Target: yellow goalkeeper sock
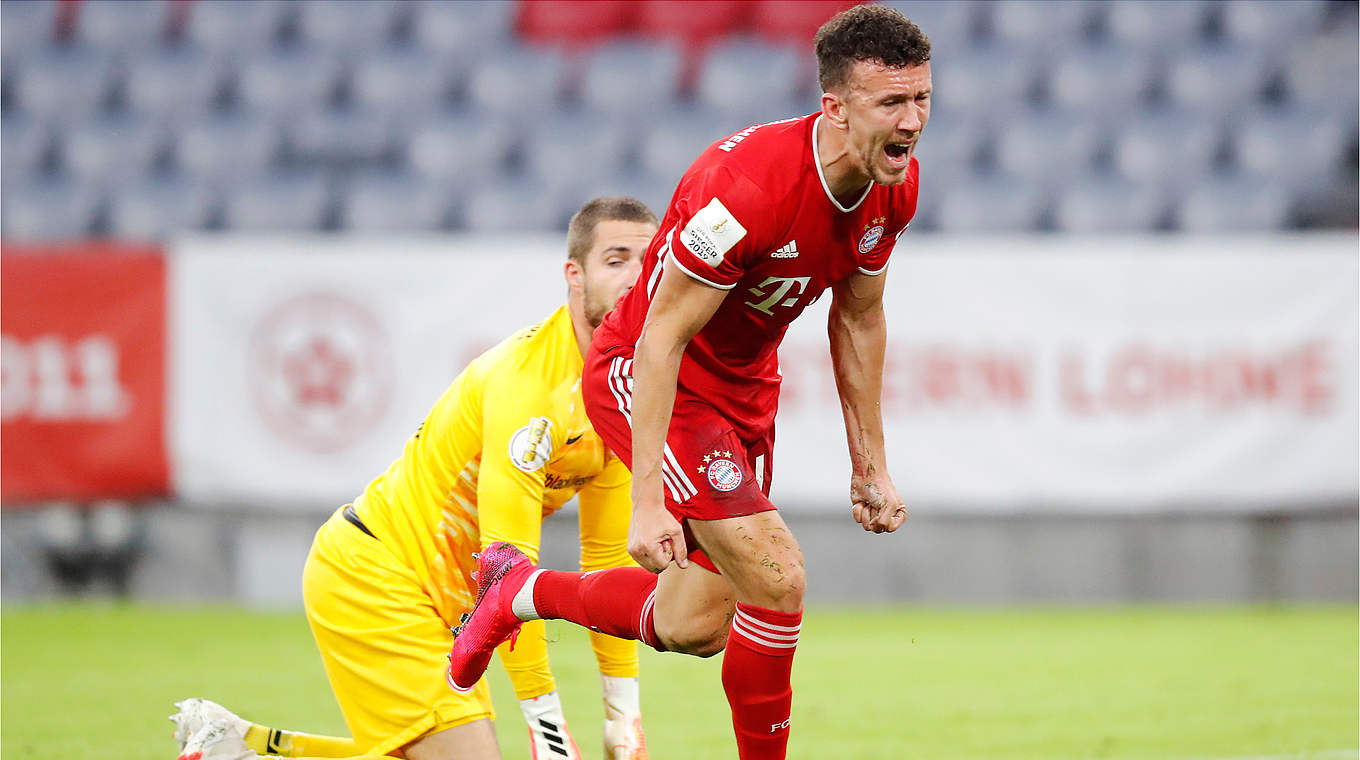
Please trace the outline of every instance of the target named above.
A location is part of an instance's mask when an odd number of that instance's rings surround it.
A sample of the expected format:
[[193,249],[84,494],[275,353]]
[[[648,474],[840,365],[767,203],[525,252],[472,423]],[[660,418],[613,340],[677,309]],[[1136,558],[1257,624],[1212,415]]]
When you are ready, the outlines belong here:
[[294,758],[345,758],[368,757],[352,738],[318,735],[274,729],[252,723],[245,736],[246,745],[258,754]]

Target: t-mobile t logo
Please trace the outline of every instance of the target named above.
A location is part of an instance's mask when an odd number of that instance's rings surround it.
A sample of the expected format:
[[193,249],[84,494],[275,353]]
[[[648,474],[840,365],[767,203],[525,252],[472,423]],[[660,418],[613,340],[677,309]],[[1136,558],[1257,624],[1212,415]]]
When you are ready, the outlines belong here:
[[[766,278],[758,287],[749,288],[749,292],[757,299],[764,299],[753,302],[745,302],[745,304],[773,317],[772,307],[777,305],[792,307],[797,305],[798,300],[797,296],[802,294],[810,281],[810,277],[770,277]],[[792,298],[784,298],[796,284],[797,291]],[[764,290],[775,283],[779,284],[771,291]]]

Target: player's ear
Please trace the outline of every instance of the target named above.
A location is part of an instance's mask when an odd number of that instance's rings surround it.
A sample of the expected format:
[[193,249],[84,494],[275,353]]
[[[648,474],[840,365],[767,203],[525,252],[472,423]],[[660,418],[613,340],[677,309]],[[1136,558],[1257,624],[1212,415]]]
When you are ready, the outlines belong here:
[[838,129],[844,129],[846,125],[845,102],[841,94],[833,90],[822,92],[821,104],[823,116]]
[[564,276],[570,289],[577,290],[584,290],[584,268],[580,263],[572,259],[568,259],[564,265]]

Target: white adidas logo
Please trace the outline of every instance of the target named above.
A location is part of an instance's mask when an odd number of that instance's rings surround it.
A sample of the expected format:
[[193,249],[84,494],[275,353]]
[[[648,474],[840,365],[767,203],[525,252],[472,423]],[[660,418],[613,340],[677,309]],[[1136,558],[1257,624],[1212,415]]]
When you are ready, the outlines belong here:
[[796,241],[792,240],[770,254],[771,258],[796,258],[799,254],[796,245]]

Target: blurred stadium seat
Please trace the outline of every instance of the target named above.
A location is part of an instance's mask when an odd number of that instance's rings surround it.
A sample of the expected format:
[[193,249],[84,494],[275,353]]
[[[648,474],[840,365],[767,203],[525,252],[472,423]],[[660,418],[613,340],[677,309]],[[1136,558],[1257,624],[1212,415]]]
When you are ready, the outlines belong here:
[[1286,108],[1259,112],[1231,131],[1236,165],[1258,181],[1276,183],[1294,193],[1317,179],[1329,179],[1343,163],[1347,144],[1347,134],[1340,120],[1312,110]]
[[390,115],[386,112],[369,109],[348,108],[309,111],[288,122],[284,136],[289,158],[308,164],[344,166],[355,164],[376,164],[390,155],[394,146]]
[[66,127],[64,136],[63,163],[66,170],[78,181],[115,187],[127,182],[137,181],[151,172],[164,153],[166,136],[162,126],[147,118],[122,114],[102,117]]
[[1323,0],[1292,0],[1288,2],[1269,2],[1261,0],[1238,0],[1220,4],[1221,25],[1224,36],[1238,44],[1275,53],[1292,38],[1314,35],[1318,31],[1326,11],[1327,3]]
[[334,201],[328,175],[319,171],[285,172],[253,177],[225,190],[222,212],[226,227],[245,232],[299,232],[321,230],[328,221],[334,206]]
[[680,47],[673,43],[627,39],[604,44],[590,53],[583,70],[580,91],[581,104],[586,108],[624,117],[638,117],[664,107],[677,99],[681,82],[682,58]]
[[465,0],[461,2],[412,2],[410,26],[413,40],[420,46],[443,56],[465,62],[486,52],[498,50],[510,43],[516,9],[516,5],[502,0]]
[[7,188],[0,198],[3,208],[0,218],[3,222],[4,239],[23,241],[46,241],[80,239],[92,233],[102,200],[99,192],[94,186],[67,178],[49,178],[35,182],[27,182]]
[[448,112],[420,124],[407,136],[407,163],[417,174],[438,181],[478,182],[498,174],[516,143],[517,137],[508,120],[493,118],[471,112]]
[[1178,230],[1194,233],[1233,233],[1281,229],[1287,226],[1290,216],[1289,199],[1284,189],[1270,182],[1252,181],[1240,177],[1222,176],[1194,186],[1174,208]]
[[46,0],[7,0],[0,4],[0,53],[6,67],[25,59],[52,42],[56,27],[57,3]]
[[648,37],[678,39],[688,48],[701,48],[710,42],[726,35],[742,34],[749,26],[749,15],[755,4],[746,0],[709,0],[702,5],[702,12],[698,12],[694,3],[689,0],[652,0],[636,6],[635,32]]
[[372,232],[432,231],[446,228],[450,222],[450,214],[457,198],[456,186],[398,172],[377,171],[373,172],[356,172],[347,178],[341,209],[340,228],[346,230],[365,233]]
[[684,172],[701,152],[714,142],[748,126],[745,119],[707,109],[678,109],[667,112],[643,137],[638,149],[638,164],[643,174],[673,188]]
[[497,232],[511,230],[518,232],[544,231],[560,228],[565,220],[561,218],[561,202],[543,188],[530,180],[518,177],[501,177],[489,183],[478,186],[475,191],[467,195],[461,209],[460,228],[474,232]]
[[515,28],[518,36],[526,41],[571,46],[591,45],[627,32],[632,24],[637,4],[623,0],[559,0],[555,2],[521,2],[516,5],[517,13]]
[[467,90],[467,101],[471,107],[491,114],[510,115],[538,120],[549,119],[559,106],[568,79],[566,60],[560,51],[553,49],[534,49],[510,45],[498,55],[485,57],[477,61],[470,75]]
[[[845,2],[627,2],[451,2],[156,0],[66,3],[49,0],[5,0],[0,6],[4,138],[3,173],[6,186],[44,176],[49,187],[24,208],[60,206],[62,181],[130,181],[148,198],[155,183],[219,186],[233,198],[242,183],[271,181],[282,170],[353,173],[341,211],[379,208],[355,183],[369,177],[398,195],[488,181],[504,189],[533,185],[554,196],[626,186],[663,204],[676,177],[710,141],[748,125],[809,112],[817,107],[812,32]],[[980,198],[999,183],[1020,182],[1037,207],[1000,210],[998,227],[1086,224],[1100,213],[1076,209],[1063,187],[1154,186],[1178,199],[1210,184],[1188,216],[1198,225],[1235,182],[1276,181],[1286,194],[1280,223],[1356,223],[1335,199],[1356,194],[1358,40],[1355,2],[1296,2],[999,2],[893,0],[932,38],[933,122],[919,148],[924,180],[921,227],[972,224],[938,193]],[[423,229],[459,222],[456,197],[442,220],[415,213],[412,223]],[[134,212],[110,206],[108,228],[150,229],[120,220]],[[581,200],[569,197],[552,215],[562,222]],[[1145,227],[1145,216],[1130,206],[1128,229]],[[96,203],[86,221],[97,232],[105,222]],[[210,224],[232,224],[236,216],[214,214]]]
[[817,29],[837,12],[857,3],[840,0],[806,0],[791,3],[778,0],[754,0],[750,5],[752,32],[775,42],[801,45],[806,49],[810,46]]
[[182,177],[168,178],[144,178],[121,186],[109,196],[108,232],[117,238],[131,240],[161,240],[178,233],[207,227],[213,220],[218,208],[219,199],[208,183]]
[[765,121],[814,110],[817,102],[810,94],[816,79],[803,50],[790,45],[774,45],[744,38],[731,38],[713,46],[705,57],[698,74],[695,90],[695,101],[700,105],[731,113],[750,114],[750,121]]
[[1153,63],[1151,53],[1135,48],[1123,48],[1107,44],[1086,45],[1074,48],[1054,63],[1047,84],[1048,99],[1055,106],[1076,113],[1084,112],[1097,119],[1122,122],[1143,108],[1143,101],[1153,85]]
[[1230,43],[1209,43],[1180,51],[1167,65],[1166,94],[1171,102],[1184,108],[1217,114],[1242,114],[1258,104],[1264,92],[1269,74],[1266,56],[1260,50],[1236,46]]
[[963,51],[944,51],[940,57],[932,51],[933,107],[945,107],[975,116],[981,116],[1014,111],[1031,101],[1039,74],[1034,52],[1019,47],[993,44],[986,44]]
[[325,50],[351,55],[385,45],[391,41],[409,5],[385,0],[309,0],[297,4],[298,18],[298,36],[304,42]]
[[1112,0],[1099,5],[1104,12],[1102,27],[1105,38],[1119,44],[1152,50],[1177,49],[1193,45],[1203,37],[1207,22],[1215,6],[1208,0],[1179,0],[1175,2],[1154,3],[1143,0]]
[[1121,126],[1112,148],[1112,164],[1119,173],[1134,181],[1155,183],[1162,187],[1180,192],[1187,186],[1200,182],[1212,174],[1222,146],[1222,128],[1218,119],[1201,115],[1191,111],[1164,108],[1140,115]]
[[1055,227],[1063,232],[1079,234],[1112,233],[1129,233],[1151,231],[1162,226],[1167,204],[1166,196],[1153,186],[1135,183],[1118,176],[1092,175],[1064,187],[1054,204],[1053,214]]
[[173,162],[184,174],[209,181],[241,179],[271,170],[281,158],[282,142],[281,131],[273,118],[256,114],[237,113],[229,116],[207,116],[188,125],[178,133],[178,139],[172,147]]
[[136,49],[144,49],[159,44],[166,35],[171,17],[172,0],[120,0],[116,2],[82,2],[76,15],[75,38],[83,43],[114,54]]
[[972,44],[978,25],[981,3],[970,0],[927,0],[920,2],[913,0],[900,0],[883,4],[897,9],[918,25],[931,41],[932,52],[957,50]]
[[1049,190],[1055,184],[1076,178],[1095,168],[1098,155],[1105,147],[1105,134],[1094,120],[1084,117],[1078,112],[1049,109],[1036,109],[997,123],[997,136],[994,146],[993,164],[1003,173],[1024,179],[1033,186]]
[[243,108],[270,114],[291,116],[330,105],[336,95],[343,73],[339,54],[316,47],[296,45],[285,48],[271,50],[246,59],[240,63],[236,92],[237,99]]
[[456,70],[448,55],[431,49],[417,46],[405,46],[376,51],[355,61],[350,96],[357,107],[385,112],[396,120],[414,121],[449,106]]
[[123,65],[123,100],[129,110],[151,117],[182,122],[201,116],[216,107],[228,73],[221,61],[197,47],[181,46],[172,49],[154,48],[131,56]]
[[290,12],[290,5],[282,0],[251,0],[247,3],[236,0],[195,0],[189,5],[189,11],[183,34],[187,40],[214,54],[229,53],[242,58],[251,56],[274,46]]
[[992,233],[1029,231],[1038,228],[1047,203],[1046,198],[1025,183],[1013,177],[991,175],[949,183],[940,187],[933,226],[940,231],[962,233]]
[[13,182],[31,182],[41,170],[52,143],[52,128],[46,123],[19,114],[4,117],[3,127],[0,131],[0,141],[3,158],[0,164],[6,186]]
[[1006,44],[1048,51],[1058,49],[1062,50],[1081,46],[1090,35],[1098,4],[1052,0],[999,0],[990,4],[990,31],[993,38]]
[[587,186],[592,186],[623,171],[636,147],[636,134],[618,121],[595,112],[579,109],[558,118],[549,129],[534,130],[520,153],[526,176],[554,193],[564,193]]
[[46,46],[16,65],[12,74],[11,93],[15,108],[37,118],[81,119],[104,109],[110,100],[113,81],[113,59],[107,54],[84,46]]

